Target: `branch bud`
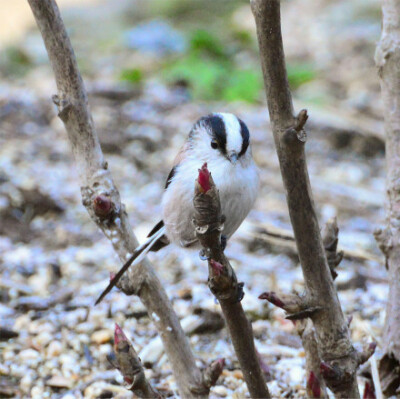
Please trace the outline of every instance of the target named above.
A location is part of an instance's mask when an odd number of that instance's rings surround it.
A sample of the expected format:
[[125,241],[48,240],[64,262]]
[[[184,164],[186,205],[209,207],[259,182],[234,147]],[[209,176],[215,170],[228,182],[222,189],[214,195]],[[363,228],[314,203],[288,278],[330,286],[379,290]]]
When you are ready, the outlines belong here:
[[339,373],[339,371],[334,368],[327,363],[323,361],[320,364],[320,372],[324,379],[338,379]]
[[129,342],[126,336],[120,326],[116,323],[115,322],[114,339],[114,347],[117,352],[117,347],[120,342]]
[[377,343],[375,342],[371,342],[365,347],[364,347],[363,351],[358,353],[357,356],[358,359],[357,360],[359,365],[360,365],[366,362],[374,353],[376,349],[377,345]]
[[225,358],[221,358],[214,361],[208,366],[204,372],[203,377],[204,382],[205,386],[209,388],[215,385],[218,379],[222,372],[225,365]]
[[[290,314],[295,314],[306,311],[308,308],[305,303],[303,298],[296,294],[286,294],[280,293],[278,294],[272,291],[270,292],[266,292],[260,295],[258,299],[265,299],[274,305],[283,309]],[[305,318],[309,317],[308,312]]]
[[200,188],[201,193],[206,193],[211,189],[211,185],[210,180],[211,175],[207,167],[207,163],[204,163],[203,166],[199,170],[198,181]]
[[216,277],[220,276],[223,272],[224,270],[224,266],[220,263],[212,259],[210,259],[210,265],[213,272]]
[[363,395],[363,399],[376,399],[374,388],[372,384],[371,385],[369,381],[366,381]]
[[311,371],[307,379],[307,383],[306,387],[307,391],[307,394],[309,398],[320,398],[321,396],[321,388],[320,383],[317,377],[314,372],[315,371]]
[[97,195],[93,201],[93,209],[96,215],[100,217],[105,217],[109,215],[112,212],[113,206],[111,199],[108,196],[104,195]]

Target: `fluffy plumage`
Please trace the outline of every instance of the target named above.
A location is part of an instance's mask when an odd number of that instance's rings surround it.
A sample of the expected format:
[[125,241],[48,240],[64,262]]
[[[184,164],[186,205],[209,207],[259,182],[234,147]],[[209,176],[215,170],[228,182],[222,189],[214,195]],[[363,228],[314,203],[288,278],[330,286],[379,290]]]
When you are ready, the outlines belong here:
[[97,301],[96,305],[108,293],[131,264],[140,262],[149,251],[156,251],[172,242],[183,247],[197,247],[197,239],[192,221],[194,213],[193,199],[194,189],[194,182],[198,175],[198,169],[206,162],[216,185],[219,190],[222,212],[227,217],[222,234],[229,239],[238,228],[253,206],[258,190],[259,179],[258,172],[253,160],[249,143],[249,132],[245,124],[234,115],[226,113],[215,113],[204,117],[198,120],[193,127],[186,142],[177,156],[173,167],[167,179],[165,190],[162,200],[162,220],[151,231],[146,242],[136,249],[129,261],[123,266]]

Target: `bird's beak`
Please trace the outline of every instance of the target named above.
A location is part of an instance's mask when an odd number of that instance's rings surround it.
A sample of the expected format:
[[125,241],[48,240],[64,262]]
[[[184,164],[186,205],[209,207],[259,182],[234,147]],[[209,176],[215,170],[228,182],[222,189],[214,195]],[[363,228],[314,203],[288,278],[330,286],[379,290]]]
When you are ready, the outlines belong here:
[[232,164],[236,164],[236,163],[238,159],[238,154],[234,151],[233,151],[229,154],[228,158]]

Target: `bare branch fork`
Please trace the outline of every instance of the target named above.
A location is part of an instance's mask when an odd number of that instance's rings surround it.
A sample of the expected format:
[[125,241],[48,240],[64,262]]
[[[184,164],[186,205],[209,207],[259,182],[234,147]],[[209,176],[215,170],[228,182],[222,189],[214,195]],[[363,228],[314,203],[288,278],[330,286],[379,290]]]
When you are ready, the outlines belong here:
[[321,360],[320,371],[327,385],[334,393],[336,398],[359,398],[356,373],[358,367],[365,357],[357,352],[351,344],[347,322],[343,314],[333,282],[318,224],[308,174],[304,149],[306,138],[304,127],[308,114],[304,109],[295,117],[287,76],[282,39],[280,19],[280,0],[250,0],[256,23],[262,68],[270,118],[284,184],[286,189],[289,212],[305,281],[305,295],[301,297],[293,295],[283,299],[275,295],[275,302],[280,301],[282,307],[299,318],[310,317],[314,325],[315,334]]
[[[87,96],[71,44],[57,6],[55,0],[28,0],[37,24],[42,35],[55,76],[58,92],[54,99],[59,111],[59,116],[64,123],[78,168],[82,185],[82,195],[83,203],[92,219],[112,243],[123,264],[137,246],[138,242],[131,229],[124,206],[121,202],[119,193],[114,183],[101,149],[88,104]],[[196,364],[187,339],[163,287],[154,272],[150,263],[146,260],[130,270],[128,275],[121,283],[121,287],[125,293],[138,295],[144,304],[160,335],[182,397],[187,398],[199,398],[208,396],[210,380],[207,373],[204,378]]]
[[195,210],[194,223],[196,227],[196,234],[203,248],[204,254],[208,260],[209,274],[208,284],[211,291],[218,300],[225,318],[235,351],[237,356],[250,394],[252,398],[270,398],[269,392],[260,365],[255,347],[251,324],[246,317],[240,301],[243,297],[243,283],[238,282],[234,271],[225,255],[221,246],[221,232],[223,225],[224,217],[221,213],[221,206],[218,191],[207,168],[207,164],[204,164],[195,184],[194,206]]

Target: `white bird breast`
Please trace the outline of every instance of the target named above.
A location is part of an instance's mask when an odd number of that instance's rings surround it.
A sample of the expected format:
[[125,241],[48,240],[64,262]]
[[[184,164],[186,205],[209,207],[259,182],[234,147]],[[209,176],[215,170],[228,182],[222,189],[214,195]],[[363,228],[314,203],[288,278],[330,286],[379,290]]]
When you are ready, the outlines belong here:
[[[257,196],[259,181],[258,171],[249,153],[234,165],[221,155],[208,160],[208,168],[219,191],[222,212],[226,217],[223,233],[228,238],[235,232],[251,209]],[[193,158],[189,156],[177,167],[174,177],[165,192],[162,201],[162,214],[168,239],[175,244],[186,247],[194,245],[197,240],[192,220],[194,216],[194,210],[193,201],[195,182],[198,176],[198,171],[201,167],[203,162],[197,158]]]

